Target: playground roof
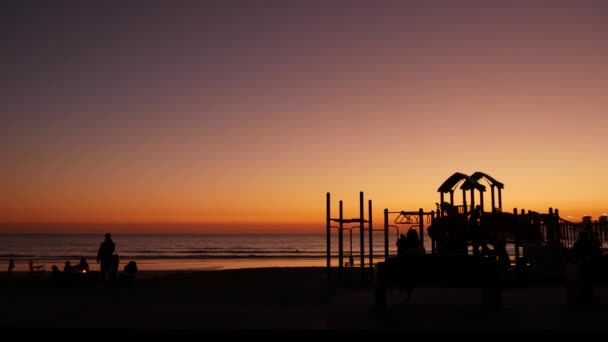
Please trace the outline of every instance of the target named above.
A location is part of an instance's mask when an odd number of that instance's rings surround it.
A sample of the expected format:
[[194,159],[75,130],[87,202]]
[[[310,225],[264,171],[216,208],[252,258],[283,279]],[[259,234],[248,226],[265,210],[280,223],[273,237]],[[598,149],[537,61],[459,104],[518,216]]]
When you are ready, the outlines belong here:
[[502,189],[504,188],[504,184],[498,181],[492,177],[482,172],[480,172],[478,171],[471,175],[471,178],[476,179],[474,180],[478,181],[482,178],[486,178],[490,183],[490,184],[495,186],[500,189]]
[[475,179],[469,176],[462,173],[456,172],[451,176],[438,188],[438,192],[445,193],[450,192],[462,181],[464,181],[460,188],[466,190],[476,189],[480,191],[485,191],[485,186],[481,184]]

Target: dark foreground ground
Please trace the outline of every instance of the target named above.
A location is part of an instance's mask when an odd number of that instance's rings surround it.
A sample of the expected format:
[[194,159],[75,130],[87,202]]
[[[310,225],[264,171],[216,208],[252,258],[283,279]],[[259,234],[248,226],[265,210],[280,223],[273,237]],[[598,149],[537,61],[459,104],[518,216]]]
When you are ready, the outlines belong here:
[[22,338],[49,339],[134,338],[153,340],[237,338],[309,336],[322,335],[339,338],[377,337],[387,335],[429,338],[433,336],[448,336],[452,339],[459,335],[494,340],[513,336],[569,338],[590,335],[602,337],[608,333],[608,288],[595,289],[596,301],[591,308],[568,305],[563,287],[518,289],[504,291],[503,306],[499,311],[482,307],[481,289],[416,289],[410,304],[404,303],[404,293],[397,290],[390,292],[388,308],[381,310],[375,308],[372,281],[361,282],[358,272],[346,275],[344,281],[337,281],[335,275],[328,282],[325,268],[268,268],[262,269],[160,273],[141,273],[133,286],[103,284],[96,281],[82,284],[58,283],[52,280],[48,272],[41,275],[20,274],[4,275],[0,278],[3,302],[0,311],[0,326],[5,336],[16,335]]

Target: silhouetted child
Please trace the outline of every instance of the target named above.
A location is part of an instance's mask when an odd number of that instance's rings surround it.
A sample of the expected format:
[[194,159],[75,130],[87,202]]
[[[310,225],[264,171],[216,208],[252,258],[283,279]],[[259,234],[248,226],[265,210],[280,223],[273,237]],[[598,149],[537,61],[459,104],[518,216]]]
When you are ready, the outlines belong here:
[[10,259],[8,268],[8,272],[11,273],[12,273],[12,272],[15,267],[14,259]]
[[118,280],[119,259],[119,258],[118,254],[113,254],[112,257],[112,262],[110,275],[110,279],[114,281]]

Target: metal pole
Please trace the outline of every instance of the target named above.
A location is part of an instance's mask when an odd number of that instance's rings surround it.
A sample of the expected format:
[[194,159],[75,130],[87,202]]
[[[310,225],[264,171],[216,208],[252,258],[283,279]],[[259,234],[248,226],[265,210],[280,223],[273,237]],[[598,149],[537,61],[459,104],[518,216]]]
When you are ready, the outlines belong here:
[[341,199],[339,202],[339,269],[341,273],[343,269],[343,202]]
[[389,227],[388,220],[388,209],[385,208],[384,211],[384,246],[385,254],[384,252],[385,261],[387,260],[389,256],[388,239],[389,239],[388,234]]
[[556,235],[556,240],[557,242],[561,242],[561,231],[559,223],[559,209],[556,208],[554,211],[554,217],[553,219],[555,223]]
[[501,190],[502,189],[498,188],[498,204],[499,208],[501,211],[502,213],[502,199]]
[[359,216],[360,222],[360,252],[361,272],[362,280],[364,279],[365,275],[365,268],[364,245],[364,211],[364,200],[363,193],[361,190],[360,195],[360,218]]
[[491,184],[491,199],[492,211],[495,207],[495,185],[493,184]]
[[330,232],[331,228],[330,199],[330,194],[331,193],[327,192],[326,197],[326,250],[327,256],[326,254],[327,261],[326,259],[327,265],[327,274],[328,278],[330,278],[331,270],[330,272],[331,266],[331,244],[330,242],[331,238],[331,234]]
[[419,228],[420,242],[424,247],[424,225],[423,221],[424,213],[422,208],[420,208],[419,211]]
[[372,199],[368,200],[368,213],[369,225],[368,223],[369,229],[369,257],[370,269],[373,269],[373,234],[372,215]]

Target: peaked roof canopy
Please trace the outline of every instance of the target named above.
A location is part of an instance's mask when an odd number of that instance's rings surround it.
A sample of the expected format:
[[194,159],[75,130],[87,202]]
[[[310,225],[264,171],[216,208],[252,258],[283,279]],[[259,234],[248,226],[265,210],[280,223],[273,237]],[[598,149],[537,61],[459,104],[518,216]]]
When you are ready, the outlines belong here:
[[478,181],[483,178],[486,178],[490,183],[490,184],[495,186],[500,189],[504,189],[504,184],[498,181],[492,177],[482,172],[477,171],[470,177]]
[[476,189],[480,191],[485,191],[485,186],[481,184],[475,179],[469,176],[462,173],[456,172],[451,176],[438,188],[438,192],[445,193],[453,191],[458,184],[462,181],[464,181],[460,187],[461,189],[466,190]]

